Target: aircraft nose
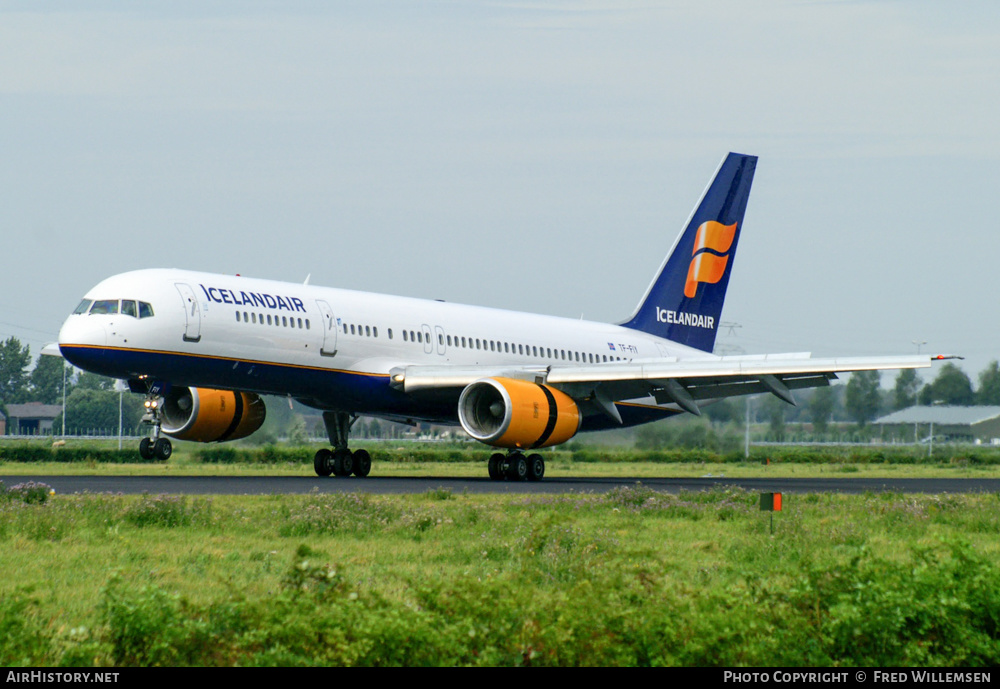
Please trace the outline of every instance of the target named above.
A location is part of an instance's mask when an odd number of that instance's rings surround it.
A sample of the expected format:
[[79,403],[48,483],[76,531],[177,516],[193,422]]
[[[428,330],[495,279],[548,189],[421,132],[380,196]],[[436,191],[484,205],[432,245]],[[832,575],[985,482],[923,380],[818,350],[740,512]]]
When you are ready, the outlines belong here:
[[73,315],[66,320],[60,330],[58,341],[60,351],[65,359],[72,364],[84,370],[92,370],[99,368],[104,356],[107,343],[107,333],[104,325],[85,315]]

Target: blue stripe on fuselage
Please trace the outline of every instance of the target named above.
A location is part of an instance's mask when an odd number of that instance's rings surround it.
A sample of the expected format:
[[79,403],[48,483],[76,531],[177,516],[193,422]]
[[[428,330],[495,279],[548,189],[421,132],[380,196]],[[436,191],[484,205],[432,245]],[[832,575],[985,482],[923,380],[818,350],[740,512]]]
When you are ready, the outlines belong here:
[[[136,378],[143,376],[184,386],[227,389],[312,400],[318,408],[342,410],[362,414],[404,417],[435,423],[458,425],[457,402],[461,388],[422,395],[410,395],[390,387],[388,374],[377,374],[181,353],[79,345],[62,345],[61,350],[67,361],[82,369],[116,378]],[[638,405],[616,404],[625,427],[637,425],[672,416],[679,412]],[[585,417],[581,431],[603,430],[622,427],[609,417],[601,413]]]
[[427,417],[444,422],[457,422],[457,405],[416,399],[390,387],[388,374],[369,374],[345,371],[179,353],[90,346],[63,346],[62,351],[67,361],[80,368],[116,378],[145,376],[183,386],[230,389],[315,400],[322,408],[347,410],[360,413]]

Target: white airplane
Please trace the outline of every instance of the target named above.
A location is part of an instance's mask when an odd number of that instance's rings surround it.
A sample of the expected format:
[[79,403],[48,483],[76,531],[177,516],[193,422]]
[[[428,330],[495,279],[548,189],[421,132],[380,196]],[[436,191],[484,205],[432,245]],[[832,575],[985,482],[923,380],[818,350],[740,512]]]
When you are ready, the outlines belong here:
[[488,460],[491,479],[540,480],[546,471],[543,456],[529,451],[566,442],[580,431],[641,424],[681,413],[699,414],[703,405],[730,396],[769,392],[794,405],[792,390],[827,385],[839,372],[930,367],[932,356],[812,359],[808,354],[714,356],[712,352],[757,158],[731,153],[726,155],[633,314],[618,325],[339,289],[171,269],[140,270],[110,277],[92,288],[60,329],[59,348],[66,360],[82,369],[128,381],[131,391],[144,394],[151,434],[139,446],[144,458],[168,459],[172,451],[169,437],[204,442],[235,440],[255,432],[266,418],[262,394],[289,396],[322,412],[332,448],[317,451],[313,466],[319,476],[367,476],[372,465],[368,451],[348,449],[351,424],[362,414],[408,423],[459,424],[472,438],[498,449]]

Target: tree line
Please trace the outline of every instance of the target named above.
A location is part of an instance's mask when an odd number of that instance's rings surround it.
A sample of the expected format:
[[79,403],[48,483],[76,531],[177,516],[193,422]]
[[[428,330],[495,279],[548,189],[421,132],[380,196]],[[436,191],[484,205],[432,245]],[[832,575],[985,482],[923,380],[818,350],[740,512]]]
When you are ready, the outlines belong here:
[[942,364],[932,382],[924,383],[914,369],[902,370],[896,375],[893,388],[882,388],[882,373],[878,371],[858,372],[851,375],[846,385],[836,385],[795,391],[796,406],[791,406],[770,393],[746,398],[728,398],[704,408],[703,420],[688,419],[686,424],[675,419],[639,427],[636,431],[636,445],[644,449],[675,446],[728,450],[742,444],[745,419],[749,412],[751,424],[767,424],[766,436],[769,440],[782,441],[790,438],[788,424],[798,424],[795,435],[802,436],[802,424],[807,424],[805,432],[811,440],[836,440],[848,432],[853,439],[865,439],[876,433],[870,423],[880,416],[916,405],[941,405],[964,406],[981,405],[1000,406],[1000,365],[994,360],[978,375],[979,385],[975,388],[968,375],[952,362]]
[[[8,405],[38,402],[49,405],[62,404],[65,384],[66,406],[66,433],[71,434],[84,434],[96,429],[107,431],[119,428],[119,394],[115,389],[115,379],[87,372],[79,372],[58,356],[39,355],[30,369],[32,359],[29,346],[23,344],[15,337],[10,337],[0,345],[0,410],[8,420],[7,432],[12,434]],[[143,411],[142,400],[133,395],[125,395],[122,401],[122,425],[126,434],[130,434],[138,427]],[[63,421],[61,413],[52,424],[55,433],[62,433]]]
[[851,418],[862,427],[882,414],[918,405],[925,406],[937,405],[956,406],[1000,406],[1000,364],[994,359],[979,374],[979,387],[974,389],[972,381],[964,371],[952,362],[943,363],[932,381],[923,385],[915,369],[904,369],[897,374],[893,388],[886,392],[881,385],[881,372],[875,371],[853,373],[845,388],[845,406]]

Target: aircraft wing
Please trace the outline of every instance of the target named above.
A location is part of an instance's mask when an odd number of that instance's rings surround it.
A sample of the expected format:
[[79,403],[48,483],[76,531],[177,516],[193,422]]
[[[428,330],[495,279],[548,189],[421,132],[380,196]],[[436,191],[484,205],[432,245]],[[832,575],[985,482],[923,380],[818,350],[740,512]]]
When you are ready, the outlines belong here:
[[586,366],[568,365],[509,367],[485,366],[400,366],[390,372],[390,384],[397,389],[412,393],[464,387],[483,378],[504,377],[528,380],[558,388],[576,400],[592,402],[614,418],[618,417],[613,402],[653,397],[657,404],[674,404],[688,412],[699,414],[697,401],[768,392],[794,405],[791,390],[828,385],[839,373],[859,371],[931,367],[932,360],[942,358],[923,355],[909,356],[814,358],[805,353],[750,356],[734,356],[679,360],[672,358],[611,362]]

